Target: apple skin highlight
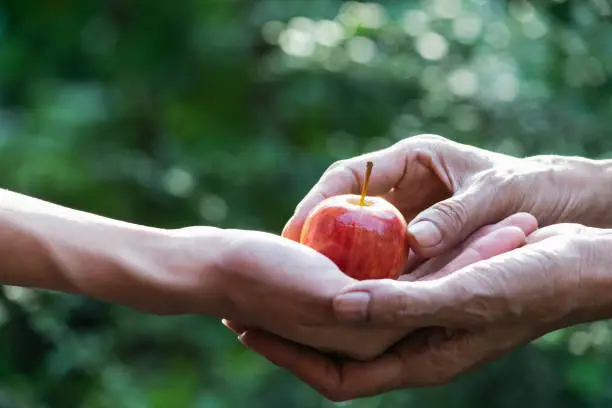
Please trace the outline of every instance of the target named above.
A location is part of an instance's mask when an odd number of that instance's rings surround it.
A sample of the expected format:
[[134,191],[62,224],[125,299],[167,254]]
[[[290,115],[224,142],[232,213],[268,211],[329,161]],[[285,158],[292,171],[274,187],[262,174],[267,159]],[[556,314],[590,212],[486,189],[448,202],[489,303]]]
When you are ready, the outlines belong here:
[[328,257],[347,275],[357,280],[376,279],[396,279],[401,275],[406,263],[409,251],[406,221],[397,208],[383,198],[377,197],[365,197],[361,206],[362,196],[345,194],[328,198],[315,207],[308,217],[303,227],[300,242]]

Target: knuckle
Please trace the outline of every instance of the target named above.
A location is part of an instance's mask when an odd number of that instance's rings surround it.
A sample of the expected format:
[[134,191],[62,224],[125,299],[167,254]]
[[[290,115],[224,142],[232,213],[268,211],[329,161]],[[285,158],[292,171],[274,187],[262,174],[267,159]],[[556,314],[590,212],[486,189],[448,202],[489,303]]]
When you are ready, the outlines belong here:
[[323,184],[332,180],[340,181],[343,185],[347,186],[350,190],[354,190],[360,188],[361,181],[359,173],[355,169],[357,162],[347,159],[337,161],[328,167],[328,168],[323,174],[321,181]]
[[495,168],[483,172],[477,173],[473,182],[474,187],[486,193],[490,199],[490,202],[512,211],[516,212],[523,208],[522,203],[525,203],[525,183],[521,176],[513,168]]
[[397,143],[398,147],[403,148],[410,148],[427,146],[437,144],[448,143],[450,140],[443,137],[435,134],[420,134],[405,138]]
[[437,214],[438,218],[443,219],[445,223],[455,230],[457,230],[468,221],[468,213],[464,204],[460,201],[450,199],[439,203],[431,210]]
[[415,316],[415,302],[411,302],[411,297],[398,281],[389,279],[381,279],[373,283],[368,282],[364,284],[355,286],[354,291],[364,291],[370,293],[371,299],[371,303],[369,309],[368,317],[371,322],[384,325],[389,324],[397,324]]
[[508,193],[511,189],[516,187],[516,175],[512,169],[504,169],[495,168],[487,170],[475,174],[474,185],[488,190],[499,191],[503,191],[503,193]]
[[417,135],[413,137],[419,140],[431,142],[447,142],[450,140],[442,136],[435,134],[419,134],[421,135]]
[[327,174],[332,173],[339,170],[343,171],[341,170],[347,167],[347,159],[342,159],[344,160],[340,160],[336,161],[330,165],[327,169],[324,174]]
[[391,313],[386,313],[382,315],[380,320],[386,323],[396,323],[404,320],[410,317],[414,314],[410,303],[407,296],[403,296],[400,294],[396,294],[392,299],[391,305],[392,309]]

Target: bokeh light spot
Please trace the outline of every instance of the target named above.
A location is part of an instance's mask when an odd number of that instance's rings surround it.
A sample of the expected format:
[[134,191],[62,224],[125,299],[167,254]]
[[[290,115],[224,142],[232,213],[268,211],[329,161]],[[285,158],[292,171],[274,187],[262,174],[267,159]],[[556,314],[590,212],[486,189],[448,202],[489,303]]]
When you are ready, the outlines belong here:
[[518,96],[519,88],[519,82],[516,76],[512,73],[503,73],[498,76],[493,83],[492,87],[492,91],[496,98],[501,101],[508,102],[513,101]]
[[428,31],[429,25],[429,18],[427,14],[421,10],[412,10],[405,12],[403,17],[402,26],[404,31],[411,36],[417,37],[423,34]]
[[481,35],[483,23],[481,18],[474,14],[467,14],[456,18],[453,22],[452,29],[454,37],[461,43],[468,44],[473,42]]
[[461,68],[454,71],[448,76],[447,81],[451,92],[460,97],[469,97],[475,95],[478,90],[478,79],[474,72],[468,69]]
[[373,60],[375,56],[377,51],[377,47],[375,43],[370,39],[365,37],[358,36],[351,39],[347,44],[347,54],[351,60],[355,62],[364,64],[369,62]]
[[446,55],[448,51],[448,44],[445,38],[441,35],[435,32],[427,32],[417,38],[416,43],[417,50],[424,59],[434,61],[443,59]]
[[163,184],[166,191],[175,196],[184,197],[191,193],[195,185],[195,182],[193,176],[185,170],[180,168],[173,168],[166,172],[163,178]]
[[206,220],[214,224],[224,221],[227,217],[228,213],[228,207],[226,201],[220,197],[212,194],[207,194],[201,198],[199,208],[200,215]]
[[318,43],[325,46],[330,47],[334,47],[338,45],[344,38],[344,32],[342,26],[338,23],[334,21],[326,20],[322,20],[317,23],[315,29],[315,38]]
[[508,28],[505,24],[499,22],[495,22],[488,25],[485,32],[484,37],[486,42],[493,47],[499,49],[503,49],[508,47],[511,39],[511,34]]
[[451,19],[455,18],[461,14],[462,8],[462,4],[461,0],[434,0],[430,3],[433,14],[443,19]]

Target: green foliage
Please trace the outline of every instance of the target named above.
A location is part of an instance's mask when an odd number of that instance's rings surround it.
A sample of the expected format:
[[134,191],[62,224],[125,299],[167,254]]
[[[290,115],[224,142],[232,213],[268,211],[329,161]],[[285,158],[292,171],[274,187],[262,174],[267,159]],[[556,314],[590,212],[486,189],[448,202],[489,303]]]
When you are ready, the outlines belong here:
[[[525,1],[442,0],[365,3],[317,0],[47,1],[2,0],[0,6],[0,185],[75,208],[162,228],[201,224],[279,232],[295,205],[330,162],[383,146],[419,132],[439,133],[453,139],[518,156],[549,153],[605,157],[611,155],[612,28],[605,19],[611,14],[607,1],[570,1],[538,2],[537,8]],[[304,385],[243,348],[216,321],[202,317],[155,317],[77,297],[5,287],[0,305],[0,407],[128,408],[155,407],[232,408],[333,406]],[[603,407],[612,404],[610,330],[607,321],[550,335],[500,361],[442,388],[396,392],[347,404],[352,407]]]

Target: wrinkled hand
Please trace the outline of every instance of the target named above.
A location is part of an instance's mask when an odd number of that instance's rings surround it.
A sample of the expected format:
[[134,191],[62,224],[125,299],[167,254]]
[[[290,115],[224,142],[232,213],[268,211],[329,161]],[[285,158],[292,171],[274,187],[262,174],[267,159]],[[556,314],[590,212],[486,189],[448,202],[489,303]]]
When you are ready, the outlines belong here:
[[[423,282],[363,282],[351,287],[350,292],[367,293],[369,298],[361,322],[372,327],[397,326],[425,328],[397,345],[386,355],[369,364],[335,364],[321,357],[289,345],[278,346],[269,338],[254,336],[253,344],[318,389],[336,399],[344,399],[375,394],[394,389],[438,385],[449,381],[459,375],[473,370],[546,333],[579,323],[608,318],[612,315],[612,297],[610,291],[612,256],[612,231],[585,227],[577,224],[561,224],[539,230],[529,236],[524,247],[470,265],[436,279]],[[354,309],[345,319],[358,322]],[[335,304],[343,304],[340,295]],[[353,299],[350,304],[358,310]],[[339,312],[347,309],[340,305]]]
[[[348,303],[345,297],[338,297],[335,303],[337,313],[343,320],[353,324],[365,315],[356,306],[363,297],[355,294],[371,293],[371,320],[359,328],[404,327],[407,333],[419,330],[397,344],[380,357],[370,362],[363,363],[347,360],[342,361],[334,360],[311,349],[259,330],[254,330],[245,325],[233,323],[225,323],[234,331],[241,334],[240,339],[246,346],[263,355],[272,362],[290,371],[332,400],[342,400],[371,395],[393,389],[431,384],[443,381],[445,373],[456,369],[455,365],[468,360],[472,355],[451,354],[446,348],[454,352],[455,343],[446,338],[447,328],[460,329],[453,339],[466,335],[461,323],[444,326],[436,317],[441,307],[450,308],[454,307],[452,299],[447,303],[438,305],[431,301],[421,302],[425,295],[433,297],[430,292],[437,292],[436,285],[453,276],[452,272],[460,268],[459,274],[463,274],[464,267],[520,247],[525,243],[525,236],[537,228],[536,220],[528,214],[517,214],[495,225],[482,228],[471,236],[467,241],[445,256],[433,259],[423,264],[410,275],[405,275],[402,281],[369,281],[358,283],[349,289]],[[426,306],[430,307],[427,312],[414,315],[410,312]],[[414,299],[414,306],[401,307]],[[403,288],[413,289],[409,294]],[[443,328],[430,328],[439,325]]]
[[298,241],[306,218],[315,205],[327,197],[348,193],[359,193],[363,180],[366,161],[374,161],[374,166],[369,193],[383,196],[399,208],[409,223],[413,246],[419,255],[428,258],[439,255],[461,243],[478,228],[495,223],[514,213],[527,212],[534,215],[542,226],[563,222],[578,222],[593,226],[612,225],[612,220],[605,202],[609,197],[604,195],[596,182],[587,182],[607,173],[594,162],[584,159],[543,156],[520,159],[461,144],[433,135],[422,135],[405,139],[385,149],[337,162],[330,167],[301,202],[282,233],[286,237]]

